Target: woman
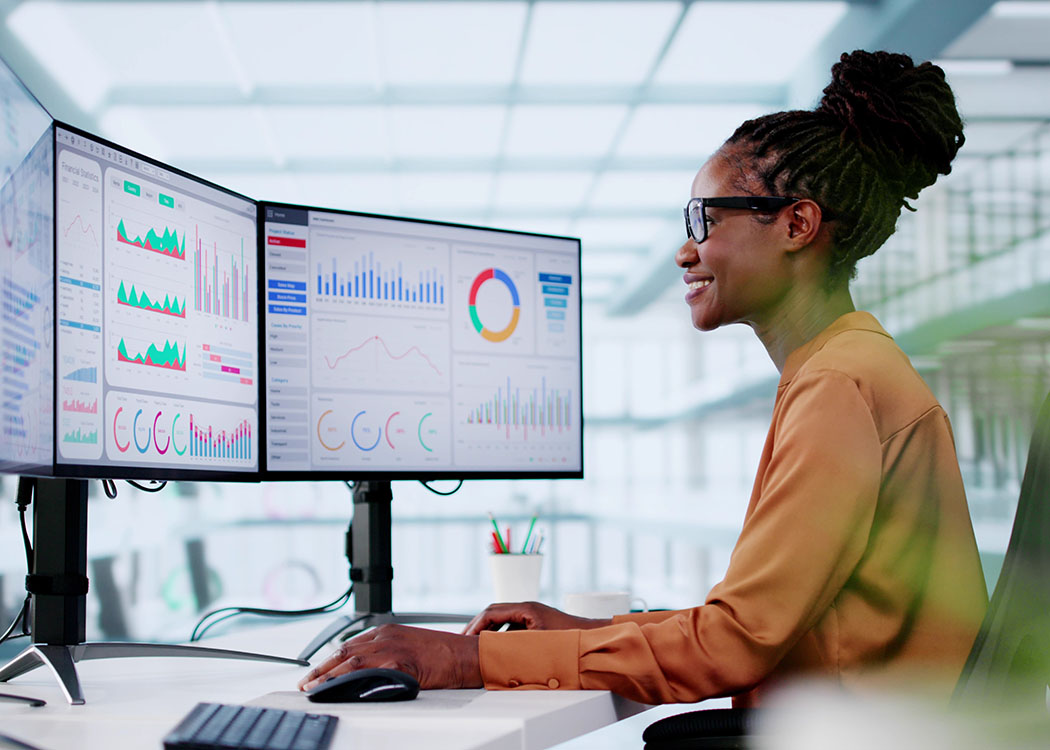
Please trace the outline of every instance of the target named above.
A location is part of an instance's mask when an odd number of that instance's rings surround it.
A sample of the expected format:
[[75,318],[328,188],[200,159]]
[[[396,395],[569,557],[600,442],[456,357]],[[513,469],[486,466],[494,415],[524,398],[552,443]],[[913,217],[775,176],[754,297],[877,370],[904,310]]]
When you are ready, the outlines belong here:
[[[677,252],[693,322],[702,331],[740,322],[751,326],[781,373],[771,424],[745,520],[724,579],[694,609],[620,616],[611,621],[578,619],[536,603],[491,605],[459,635],[383,627],[351,641],[303,681],[306,688],[328,676],[362,667],[389,666],[417,674],[424,687],[608,689],[647,703],[688,702],[732,694],[735,705],[756,705],[771,687],[799,675],[824,676],[851,688],[922,679],[947,697],[971,647],[988,601],[947,416],[906,357],[870,314],[855,311],[848,286],[858,260],[874,252],[893,231],[902,206],[945,173],[964,139],[953,95],[940,68],[896,54],[857,52],[842,55],[817,110],[774,113],[743,124],[696,174],[686,212],[688,239]],[[508,621],[528,626],[522,632],[490,632]]]

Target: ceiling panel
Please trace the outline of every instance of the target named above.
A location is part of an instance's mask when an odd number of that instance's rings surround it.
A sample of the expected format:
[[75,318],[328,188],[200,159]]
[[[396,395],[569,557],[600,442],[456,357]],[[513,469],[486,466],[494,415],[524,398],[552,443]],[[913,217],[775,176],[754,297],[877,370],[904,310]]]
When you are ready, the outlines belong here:
[[497,177],[493,205],[495,211],[515,212],[524,209],[556,209],[567,213],[576,210],[584,201],[593,182],[593,174],[589,172],[555,172],[551,173],[537,172],[510,172],[501,174]]
[[406,106],[389,108],[391,147],[392,156],[400,158],[411,157],[437,159],[446,159],[458,157],[495,157],[498,152],[506,111],[505,107],[473,106],[441,106],[425,107]]
[[587,207],[595,209],[650,209],[674,213],[686,204],[690,196],[690,186],[696,170],[682,170],[670,171],[651,171],[611,170],[600,175]]
[[683,166],[699,168],[700,164],[729,137],[742,122],[765,113],[765,108],[749,105],[718,105],[706,106],[684,105],[646,105],[636,108],[617,150],[619,156],[636,157],[657,155],[686,157]]
[[511,108],[505,154],[510,157],[590,157],[606,155],[628,111],[626,106],[531,106],[523,105]]
[[966,141],[960,153],[968,156],[975,155],[985,155],[999,153],[1008,150],[1020,141],[1029,136],[1042,125],[1032,122],[977,122],[965,124],[964,132]]
[[122,107],[110,107],[103,119],[106,132],[124,142],[124,121],[138,119],[144,131],[152,135],[167,158],[178,164],[182,160],[202,161],[207,159],[256,161],[270,158],[276,164],[280,159],[269,140],[256,108],[240,106],[158,107]]
[[1044,61],[1050,58],[1050,2],[1000,2],[950,45],[943,53],[945,57],[974,58],[996,58],[1020,61],[1032,60]]
[[614,84],[638,84],[645,80],[680,13],[681,5],[675,2],[539,2],[534,5],[521,75],[521,83],[535,85]]
[[266,108],[264,115],[271,126],[280,151],[290,159],[357,158],[387,159],[391,153],[386,111],[380,107],[354,107],[286,106]]
[[296,2],[293,7],[271,2],[221,3],[221,14],[237,57],[252,84],[266,86],[347,85],[379,86],[379,78],[374,6],[366,3]]
[[954,75],[950,77],[950,83],[955,92],[959,108],[965,119],[979,117],[994,117],[1000,119],[1015,117],[1027,118],[1036,117],[1050,119],[1050,68],[1027,69],[1022,67],[1006,75],[995,76],[979,75]]
[[522,2],[414,2],[410,3],[382,3],[378,5],[381,74],[384,82],[397,85],[430,84],[509,84],[512,80],[526,14],[526,4]]
[[298,174],[300,197],[292,202],[346,210],[391,214],[398,214],[400,209],[399,192],[396,176],[388,172],[363,172],[354,174],[310,173]]
[[846,2],[695,2],[690,7],[682,26],[655,77],[658,83],[785,83],[798,66],[843,16],[847,9]]
[[[572,234],[581,238],[586,252],[588,248],[613,248],[634,247],[641,248],[648,247],[652,240],[668,229],[669,225],[682,223],[659,218],[644,219],[618,218],[590,218],[584,217],[574,223],[571,229]],[[669,248],[672,253],[675,248]],[[684,235],[684,225],[682,231]]]
[[429,211],[437,209],[476,209],[480,207],[486,207],[491,199],[493,190],[493,174],[489,172],[459,172],[455,173],[400,173],[396,175],[400,208],[405,215],[416,217],[427,217]]

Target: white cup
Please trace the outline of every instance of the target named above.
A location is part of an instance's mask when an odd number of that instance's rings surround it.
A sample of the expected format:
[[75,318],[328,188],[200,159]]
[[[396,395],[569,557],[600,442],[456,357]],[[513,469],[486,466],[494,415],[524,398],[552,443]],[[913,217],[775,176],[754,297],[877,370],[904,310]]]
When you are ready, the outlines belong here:
[[623,591],[603,592],[601,591],[567,593],[564,597],[564,611],[568,614],[580,617],[599,619],[609,619],[616,615],[624,614],[630,612],[633,604],[637,604],[637,609],[647,612],[647,604],[642,598],[632,597],[631,592]]
[[540,581],[543,557],[539,554],[493,554],[489,556],[494,592],[494,602],[512,602],[533,601],[539,599]]

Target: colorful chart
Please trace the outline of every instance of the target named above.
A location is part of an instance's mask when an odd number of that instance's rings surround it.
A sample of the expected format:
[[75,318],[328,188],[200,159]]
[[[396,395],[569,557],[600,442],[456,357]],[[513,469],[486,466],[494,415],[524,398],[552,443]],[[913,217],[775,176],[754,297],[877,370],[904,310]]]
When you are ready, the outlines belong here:
[[185,301],[180,302],[176,296],[165,294],[163,302],[151,300],[146,292],[137,292],[133,283],[128,291],[122,280],[119,285],[117,296],[118,304],[160,313],[185,319]]
[[195,231],[196,236],[194,258],[195,279],[194,300],[196,311],[245,322],[249,321],[249,283],[245,262],[244,239],[240,239],[239,261],[234,253],[221,251],[215,241],[210,248],[204,245],[199,226]]
[[166,341],[162,349],[151,343],[144,353],[129,354],[125,340],[121,338],[118,346],[117,355],[118,361],[132,363],[165,369],[186,371],[186,349],[184,344],[180,353],[178,342]]
[[88,383],[98,383],[98,367],[91,367],[82,367],[70,372],[63,376],[63,380]]
[[[490,268],[482,271],[474,280],[470,290],[468,301],[470,317],[475,330],[486,340],[494,342],[502,342],[512,335],[518,324],[521,312],[519,295],[517,289],[509,275],[499,268]],[[483,326],[477,311],[477,299],[478,293],[483,284],[490,280],[496,280],[502,282],[507,288],[511,294],[513,309],[510,321],[503,330],[493,331]]]
[[522,393],[521,388],[512,385],[511,378],[507,377],[505,390],[499,386],[491,399],[479,404],[467,414],[467,424],[490,426],[506,433],[508,439],[512,431],[521,432],[523,439],[527,439],[530,431],[537,432],[544,436],[552,432],[564,432],[572,429],[572,390],[564,392],[558,389],[548,391],[545,377],[541,379],[541,386]]
[[181,260],[185,260],[185,235],[180,242],[176,231],[165,227],[163,235],[159,235],[152,227],[147,232],[145,238],[137,236],[133,239],[129,239],[124,220],[120,219],[117,229],[117,240],[122,243],[135,246],[160,254]]

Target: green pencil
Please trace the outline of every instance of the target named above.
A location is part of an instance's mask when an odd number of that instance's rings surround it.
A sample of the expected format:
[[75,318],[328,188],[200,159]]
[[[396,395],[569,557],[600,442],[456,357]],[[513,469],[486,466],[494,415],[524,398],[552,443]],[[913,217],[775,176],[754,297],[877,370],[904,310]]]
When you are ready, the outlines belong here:
[[528,546],[528,543],[532,533],[538,517],[537,515],[534,515],[531,520],[523,545],[522,550],[522,554],[525,554]]

